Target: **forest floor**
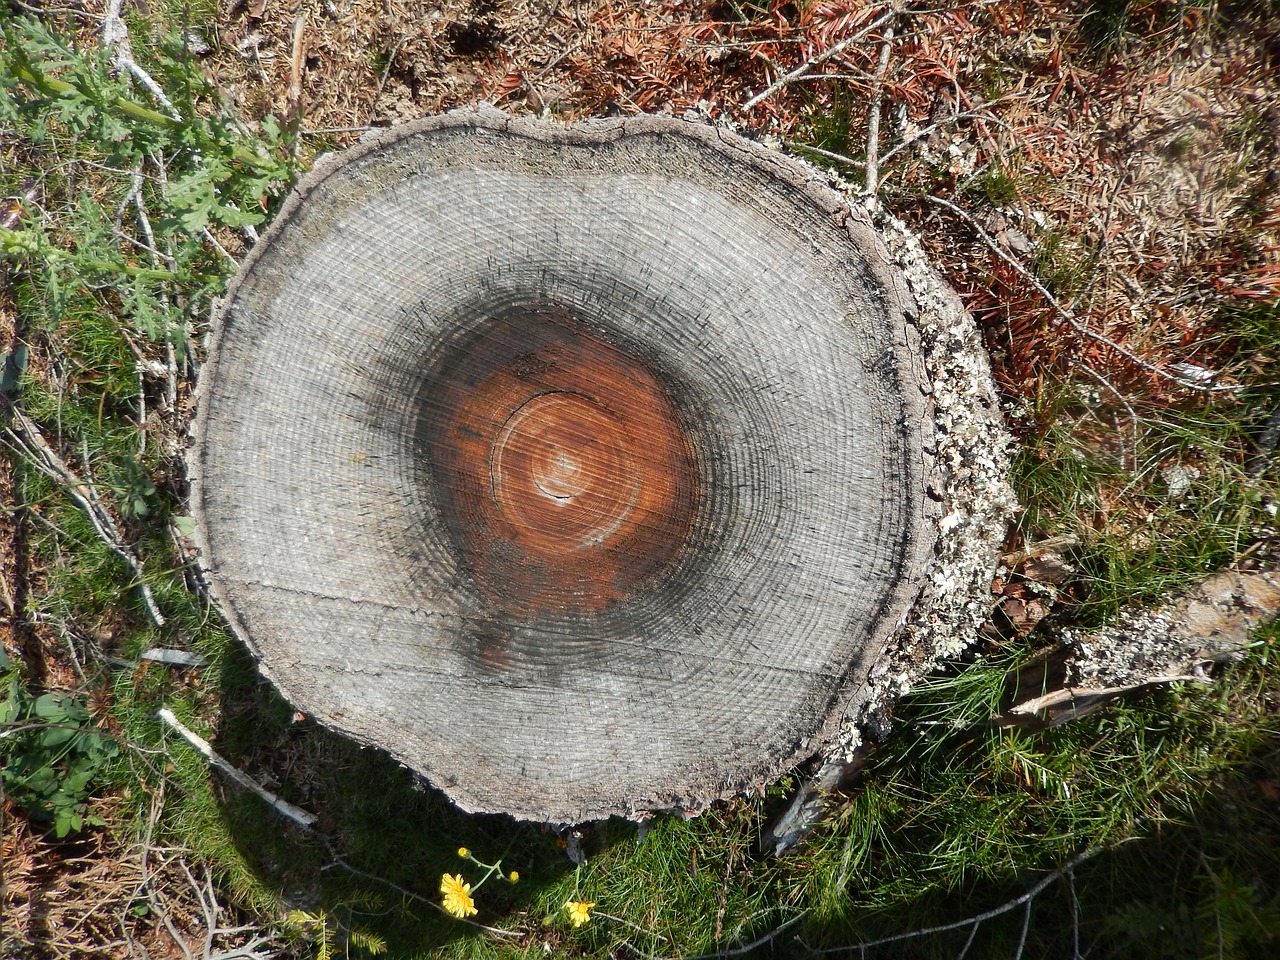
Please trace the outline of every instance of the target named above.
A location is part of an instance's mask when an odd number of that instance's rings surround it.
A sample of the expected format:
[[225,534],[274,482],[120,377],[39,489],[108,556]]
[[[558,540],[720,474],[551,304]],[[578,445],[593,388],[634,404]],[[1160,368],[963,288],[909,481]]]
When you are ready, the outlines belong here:
[[[1052,645],[1062,626],[1097,627],[1126,605],[1153,602],[1215,570],[1275,559],[1280,399],[1280,7],[1275,2],[911,3],[418,0],[7,2],[0,13],[0,351],[6,359],[0,462],[0,750],[3,762],[0,958],[250,959],[269,956],[687,956],[759,948],[843,952],[897,934],[913,936],[910,956],[957,956],[971,930],[981,951],[1051,956],[1266,956],[1280,936],[1280,859],[1280,675],[1273,627],[1211,685],[1151,692],[1060,732],[988,730],[1009,672]],[[205,604],[191,569],[181,456],[210,302],[291,180],[321,152],[353,144],[365,130],[479,102],[560,121],[647,112],[716,119],[828,169],[911,226],[980,324],[1017,447],[1014,479],[1022,506],[996,580],[983,645],[904,703],[897,730],[809,846],[776,861],[755,852],[760,827],[784,805],[791,781],[690,822],[661,820],[641,844],[625,823],[565,836],[492,818],[465,818],[390,764],[323,732],[265,689]],[[321,816],[317,831],[296,827],[210,770],[154,713],[167,704],[253,778]],[[457,846],[520,871],[521,883],[486,886],[478,927],[439,915],[440,873],[472,870]],[[578,929],[562,910],[567,899],[597,902],[597,917]],[[158,645],[201,657],[176,667],[144,656]],[[958,921],[1014,904],[989,920]]]

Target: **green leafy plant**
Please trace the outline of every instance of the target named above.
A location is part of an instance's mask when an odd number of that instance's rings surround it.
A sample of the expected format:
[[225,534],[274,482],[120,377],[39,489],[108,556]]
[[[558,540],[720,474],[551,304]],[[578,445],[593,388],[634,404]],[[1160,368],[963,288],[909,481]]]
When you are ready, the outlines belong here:
[[[56,324],[73,294],[87,291],[131,320],[132,328],[153,343],[169,343],[183,356],[188,346],[188,322],[219,288],[233,263],[217,252],[210,229],[248,230],[265,220],[271,202],[293,178],[298,162],[291,135],[269,115],[252,128],[217,109],[217,96],[179,40],[162,35],[148,51],[154,83],[165,86],[159,110],[139,100],[157,93],[134,86],[127,71],[112,69],[110,52],[102,49],[80,49],[33,18],[15,18],[2,29],[7,58],[0,62],[0,124],[19,133],[32,167],[82,163],[107,173],[100,190],[48,197],[0,232],[0,256],[16,264],[34,291],[48,320]],[[120,213],[133,210],[137,226],[132,229]]]
[[88,808],[94,780],[119,749],[115,741],[96,726],[84,705],[69,695],[53,693],[32,697],[20,680],[17,670],[10,668],[3,677],[4,697],[0,701],[0,761],[4,764],[0,774],[7,796],[37,820],[52,822],[56,836],[61,838],[90,826],[102,826],[105,822]]
[[112,486],[119,499],[122,512],[141,521],[156,512],[159,501],[157,488],[142,465],[135,458],[122,459],[112,472]]
[[1204,930],[1202,943],[1207,955],[1242,955],[1245,945],[1273,943],[1280,938],[1280,895],[1263,893],[1262,884],[1239,876],[1226,867],[1213,869],[1206,863],[1204,868],[1212,887],[1198,904],[1197,914]]

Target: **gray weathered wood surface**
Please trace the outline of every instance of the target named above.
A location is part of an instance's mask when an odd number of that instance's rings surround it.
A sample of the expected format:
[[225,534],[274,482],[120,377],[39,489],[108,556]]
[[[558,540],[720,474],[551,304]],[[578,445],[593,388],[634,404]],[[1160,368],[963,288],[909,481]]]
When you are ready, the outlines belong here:
[[[484,111],[445,115],[396,128],[316,167],[248,258],[220,308],[201,380],[195,445],[190,457],[198,541],[219,608],[288,699],[332,728],[390,752],[465,808],[564,823],[668,809],[690,810],[764,783],[822,747],[865,698],[864,688],[920,592],[940,509],[927,494],[933,426],[925,400],[930,386],[916,349],[912,299],[873,229],[803,166],[724,131],[674,119],[632,118],[558,127]],[[441,414],[442,347],[500,315],[564,311],[667,388],[688,442],[693,520],[668,558],[607,603],[529,608],[503,599],[458,544],[460,520],[422,441]],[[632,414],[611,410],[623,436]]]

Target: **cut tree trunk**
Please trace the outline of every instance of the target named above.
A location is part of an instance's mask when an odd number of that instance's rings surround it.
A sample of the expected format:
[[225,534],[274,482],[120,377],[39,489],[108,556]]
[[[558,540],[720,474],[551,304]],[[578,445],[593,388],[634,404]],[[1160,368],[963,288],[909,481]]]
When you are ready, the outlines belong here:
[[[288,698],[329,726],[388,751],[466,808],[561,824],[669,809],[691,810],[763,784],[814,753],[849,742],[847,725],[928,658],[939,616],[919,614],[919,601],[943,595],[967,618],[981,620],[966,592],[988,584],[1004,508],[1003,449],[984,359],[966,359],[934,321],[965,316],[951,293],[888,249],[868,220],[804,166],[725,131],[690,122],[642,117],[558,127],[482,110],[429,119],[383,133],[312,171],[243,266],[215,320],[190,461],[199,544],[221,612]],[[969,510],[962,489],[991,474],[990,509]],[[963,386],[959,400],[937,378]]]

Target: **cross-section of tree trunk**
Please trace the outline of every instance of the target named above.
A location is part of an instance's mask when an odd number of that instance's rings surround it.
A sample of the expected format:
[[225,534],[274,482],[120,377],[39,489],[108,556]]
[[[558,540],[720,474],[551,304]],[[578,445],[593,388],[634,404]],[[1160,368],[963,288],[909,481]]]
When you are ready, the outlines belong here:
[[932,383],[918,348],[917,302],[869,223],[802,166],[722,130],[682,121],[635,117],[559,128],[483,110],[430,119],[389,131],[316,168],[244,265],[220,310],[202,380],[192,473],[199,542],[222,612],[288,698],[328,725],[390,752],[466,808],[563,823],[662,809],[690,809],[763,783],[822,747],[861,705],[922,589],[938,532]]

